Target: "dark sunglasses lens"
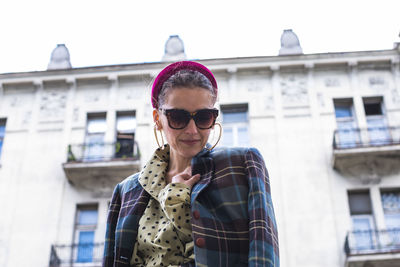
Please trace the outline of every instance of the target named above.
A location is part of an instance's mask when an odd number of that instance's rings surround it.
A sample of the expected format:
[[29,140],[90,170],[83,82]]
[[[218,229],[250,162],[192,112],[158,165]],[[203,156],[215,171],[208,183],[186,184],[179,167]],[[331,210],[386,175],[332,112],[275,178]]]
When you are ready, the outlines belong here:
[[190,119],[190,115],[189,113],[184,111],[185,110],[171,110],[168,117],[170,126],[173,128],[180,129],[186,127],[187,124]]
[[195,116],[195,120],[197,127],[205,129],[206,128],[211,128],[215,120],[214,114],[212,110],[201,110],[197,112]]

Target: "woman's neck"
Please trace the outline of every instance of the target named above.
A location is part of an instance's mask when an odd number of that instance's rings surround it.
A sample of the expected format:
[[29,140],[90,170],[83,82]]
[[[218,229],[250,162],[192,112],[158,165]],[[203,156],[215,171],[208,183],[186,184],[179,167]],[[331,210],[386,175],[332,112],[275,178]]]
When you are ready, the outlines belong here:
[[171,150],[170,152],[170,156],[168,168],[168,176],[174,176],[184,171],[187,167],[191,165],[191,158],[187,158],[183,157]]

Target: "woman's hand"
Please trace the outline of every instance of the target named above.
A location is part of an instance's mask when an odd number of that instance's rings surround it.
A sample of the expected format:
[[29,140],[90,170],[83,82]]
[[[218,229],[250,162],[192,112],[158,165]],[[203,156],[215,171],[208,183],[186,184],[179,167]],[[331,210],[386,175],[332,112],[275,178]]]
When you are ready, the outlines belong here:
[[200,178],[200,174],[191,175],[191,166],[188,166],[184,171],[172,177],[171,182],[172,183],[182,183],[186,185],[191,189],[195,183],[196,184],[199,180]]

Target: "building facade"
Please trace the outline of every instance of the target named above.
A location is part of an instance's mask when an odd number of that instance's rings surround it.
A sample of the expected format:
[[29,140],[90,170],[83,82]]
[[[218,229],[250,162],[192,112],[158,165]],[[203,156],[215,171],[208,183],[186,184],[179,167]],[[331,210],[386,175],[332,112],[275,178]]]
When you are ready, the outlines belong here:
[[[303,54],[297,36],[288,29],[281,38],[282,47],[279,56],[268,56],[198,60],[213,70],[219,85],[218,107],[221,111],[219,120],[223,126],[221,146],[256,146],[263,155],[269,172],[279,234],[281,267],[389,267],[400,266],[400,44],[389,50],[312,54]],[[52,59],[46,71],[0,74],[0,209],[0,266],[10,267],[25,266],[99,266],[103,248],[107,210],[113,188],[119,182],[142,167],[157,146],[154,138],[150,95],[151,81],[168,62],[148,63],[72,68],[69,62],[69,53],[65,46],[60,45],[52,52]],[[178,60],[185,56],[182,41],[175,35],[167,41],[165,60]]]

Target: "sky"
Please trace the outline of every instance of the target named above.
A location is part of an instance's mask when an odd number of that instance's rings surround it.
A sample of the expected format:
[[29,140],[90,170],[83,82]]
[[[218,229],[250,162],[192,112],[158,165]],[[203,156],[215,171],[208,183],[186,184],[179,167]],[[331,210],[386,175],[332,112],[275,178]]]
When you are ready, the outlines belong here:
[[94,0],[0,0],[0,73],[35,71],[46,70],[52,50],[62,42],[69,49],[72,67],[80,67],[160,61],[164,53],[164,45],[170,35],[179,35],[184,43],[187,59],[197,59],[260,56],[277,56],[280,48],[280,37],[284,29],[292,29],[296,33],[305,54],[317,53],[392,49],[395,42],[400,42],[400,0],[266,0],[262,1],[254,0],[239,1],[231,0],[204,0],[200,1],[184,0],[114,0],[110,1]]

